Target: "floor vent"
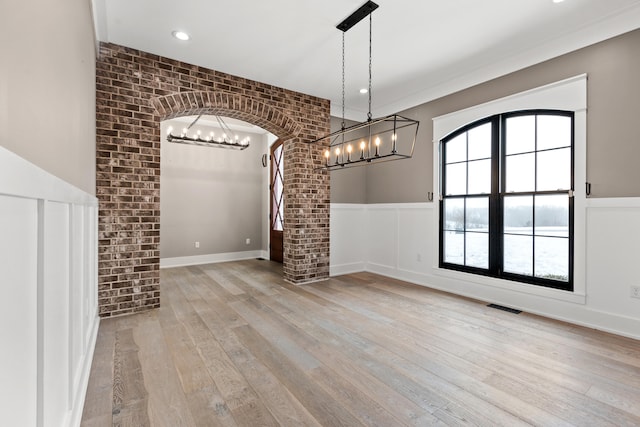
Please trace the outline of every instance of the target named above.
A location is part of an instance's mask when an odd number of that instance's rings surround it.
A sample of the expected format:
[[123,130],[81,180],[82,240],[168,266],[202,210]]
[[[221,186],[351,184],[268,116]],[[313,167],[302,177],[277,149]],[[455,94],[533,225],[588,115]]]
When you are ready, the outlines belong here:
[[488,304],[487,307],[488,307],[504,311],[509,312],[515,314],[519,314],[523,311],[515,309],[499,305],[495,304]]

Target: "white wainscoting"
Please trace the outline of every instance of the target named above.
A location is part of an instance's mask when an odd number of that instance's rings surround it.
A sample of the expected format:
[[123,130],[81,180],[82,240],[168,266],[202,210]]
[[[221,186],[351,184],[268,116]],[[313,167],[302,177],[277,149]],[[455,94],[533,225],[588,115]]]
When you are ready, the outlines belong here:
[[586,216],[585,235],[575,241],[585,241],[586,261],[583,266],[584,271],[575,275],[584,282],[575,286],[579,291],[574,293],[440,269],[437,264],[438,248],[438,203],[384,204],[331,204],[331,263],[330,274],[334,276],[359,271],[368,271],[445,291],[511,307],[553,318],[634,338],[640,339],[640,299],[630,298],[630,285],[640,285],[640,276],[637,271],[640,236],[640,198],[588,199],[585,206]]
[[0,281],[3,294],[0,303],[0,403],[3,426],[79,426],[99,323],[97,304],[97,199],[40,169],[0,146]]

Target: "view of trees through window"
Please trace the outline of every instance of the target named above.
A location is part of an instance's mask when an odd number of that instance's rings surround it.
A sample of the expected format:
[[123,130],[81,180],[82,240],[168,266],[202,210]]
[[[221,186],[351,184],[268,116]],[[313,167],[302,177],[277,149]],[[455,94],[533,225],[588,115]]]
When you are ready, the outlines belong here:
[[572,189],[573,117],[571,113],[551,111],[509,113],[492,117],[468,126],[442,140],[443,199],[441,203],[441,239],[440,262],[442,267],[513,279],[563,289],[572,289]]

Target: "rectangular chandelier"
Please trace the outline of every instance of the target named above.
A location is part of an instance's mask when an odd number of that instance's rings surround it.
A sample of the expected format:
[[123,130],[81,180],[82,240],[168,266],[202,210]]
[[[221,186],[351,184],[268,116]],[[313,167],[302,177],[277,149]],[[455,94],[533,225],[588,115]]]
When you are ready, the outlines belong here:
[[201,136],[197,135],[190,137],[186,135],[179,135],[167,134],[167,142],[179,143],[191,145],[204,146],[218,148],[222,148],[240,150],[246,150],[249,146],[249,141],[246,139],[241,141],[231,140],[227,138],[218,138],[217,140],[209,137],[203,138]]
[[320,169],[330,170],[365,165],[370,163],[412,158],[419,127],[419,121],[404,117],[397,114],[387,116],[370,120],[346,127],[313,141],[313,143],[323,142],[329,146],[324,153],[324,164]]
[[203,136],[200,130],[189,136],[189,130],[199,121],[203,114],[199,114],[193,122],[187,127],[183,129],[181,134],[177,135],[173,135],[173,128],[169,127],[167,134],[167,141],[170,142],[201,146],[239,150],[244,150],[250,146],[250,138],[246,137],[240,140],[237,134],[232,138],[233,133],[222,117],[216,115],[215,118],[223,132],[221,136],[215,136],[213,131],[208,135]]
[[[317,169],[332,170],[355,166],[361,166],[386,161],[412,158],[419,126],[419,121],[395,114],[373,119],[371,113],[372,95],[372,12],[378,8],[377,4],[372,1],[368,1],[335,27],[342,32],[342,122],[341,129],[317,139],[310,143],[321,143],[327,146],[324,153],[324,165]],[[368,95],[369,107],[366,121],[345,128],[345,33],[368,15],[369,18],[369,76]]]

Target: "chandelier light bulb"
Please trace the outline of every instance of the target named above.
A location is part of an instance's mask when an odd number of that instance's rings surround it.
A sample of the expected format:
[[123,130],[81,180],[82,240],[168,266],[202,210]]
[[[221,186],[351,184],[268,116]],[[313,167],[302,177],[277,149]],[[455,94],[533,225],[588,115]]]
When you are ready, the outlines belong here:
[[172,133],[173,129],[173,127],[171,126],[169,126],[166,133],[168,134],[166,135],[170,135]]

